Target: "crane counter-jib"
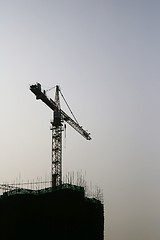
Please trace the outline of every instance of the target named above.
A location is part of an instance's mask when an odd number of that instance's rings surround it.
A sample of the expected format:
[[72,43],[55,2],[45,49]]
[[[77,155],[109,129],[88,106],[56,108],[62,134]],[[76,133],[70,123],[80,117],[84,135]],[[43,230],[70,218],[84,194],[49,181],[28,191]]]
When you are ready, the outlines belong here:
[[49,107],[54,111],[58,109],[57,108],[56,104],[52,99],[48,99],[48,97],[46,95],[45,90],[43,93],[41,90],[41,85],[39,84],[35,84],[37,85],[32,85],[31,84],[30,89],[36,96],[37,101],[39,99],[41,100]]

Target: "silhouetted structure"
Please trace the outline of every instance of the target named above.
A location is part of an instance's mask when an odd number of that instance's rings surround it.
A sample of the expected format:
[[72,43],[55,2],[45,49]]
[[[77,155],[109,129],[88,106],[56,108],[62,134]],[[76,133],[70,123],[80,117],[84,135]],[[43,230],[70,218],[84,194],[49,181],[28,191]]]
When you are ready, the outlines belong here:
[[[48,98],[46,94],[46,90],[42,91],[40,82],[36,84],[30,86],[30,90],[35,94],[37,100],[39,99],[47,105],[53,112],[53,121],[51,121],[52,139],[52,167],[51,171],[52,175],[52,187],[54,187],[62,184],[62,133],[65,128],[63,125],[64,121],[68,123],[69,125],[86,139],[91,141],[90,133],[84,130],[82,126],[80,126],[63,95],[61,92],[60,88],[57,84],[56,86],[55,101],[54,101],[50,98]],[[60,101],[59,94],[60,92],[62,96],[74,119],[74,120],[67,115],[61,108],[60,105]]]
[[25,188],[15,192],[11,190],[3,194],[0,199],[0,221],[1,226],[0,233],[1,239],[6,240],[36,240],[41,239],[46,240],[50,239],[61,240],[103,240],[104,221],[103,208],[103,204],[99,201],[93,198],[92,199],[85,197],[84,188],[69,184],[63,184],[54,188],[48,188],[35,191],[31,190],[25,192]]

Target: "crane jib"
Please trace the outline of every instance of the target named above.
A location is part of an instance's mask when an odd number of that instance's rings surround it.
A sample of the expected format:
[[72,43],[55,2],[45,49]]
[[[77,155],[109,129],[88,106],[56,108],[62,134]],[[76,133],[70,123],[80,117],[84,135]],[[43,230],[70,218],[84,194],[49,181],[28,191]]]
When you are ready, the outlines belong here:
[[45,89],[42,93],[41,89],[41,85],[38,83],[34,85],[32,85],[31,84],[30,89],[36,96],[37,101],[39,99],[43,101],[48,107],[54,111],[60,110],[62,118],[62,120],[66,121],[70,126],[71,126],[85,138],[88,140],[91,140],[90,133],[89,133],[86,131],[77,123],[71,118],[62,110],[57,108],[57,104],[50,98],[50,99],[46,96],[46,92]]

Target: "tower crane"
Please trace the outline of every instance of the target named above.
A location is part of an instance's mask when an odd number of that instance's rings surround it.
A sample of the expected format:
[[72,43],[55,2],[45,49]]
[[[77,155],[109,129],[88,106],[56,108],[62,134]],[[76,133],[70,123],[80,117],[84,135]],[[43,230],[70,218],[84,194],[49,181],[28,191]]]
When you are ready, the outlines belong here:
[[58,85],[56,85],[55,100],[54,102],[51,98],[47,98],[46,91],[44,90],[42,91],[40,82],[35,84],[36,85],[32,85],[31,84],[30,89],[35,95],[37,100],[39,99],[43,101],[53,112],[53,121],[51,122],[52,138],[52,167],[51,171],[52,177],[52,187],[58,186],[58,185],[62,184],[62,139],[63,123],[66,122],[72,127],[87,140],[91,140],[90,133],[89,133],[82,128],[83,127],[79,125],[77,121],[75,121],[71,118],[61,109],[60,104],[60,100],[59,95],[60,89]]

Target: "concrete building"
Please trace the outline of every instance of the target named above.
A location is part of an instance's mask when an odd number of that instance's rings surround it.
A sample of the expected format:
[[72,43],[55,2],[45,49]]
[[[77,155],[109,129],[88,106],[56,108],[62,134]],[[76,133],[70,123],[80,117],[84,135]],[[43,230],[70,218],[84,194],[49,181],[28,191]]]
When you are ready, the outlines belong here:
[[84,188],[69,184],[63,184],[55,188],[48,188],[35,191],[32,190],[18,189],[4,193],[0,199],[0,227],[1,225],[0,233],[1,239],[6,240],[31,240],[42,239],[46,240],[50,239],[61,240],[103,240],[104,224],[104,208],[101,202],[93,198],[86,198]]

